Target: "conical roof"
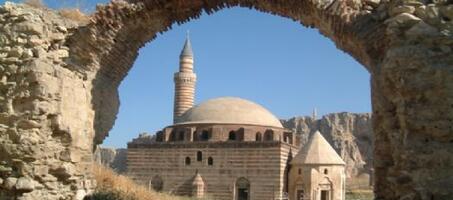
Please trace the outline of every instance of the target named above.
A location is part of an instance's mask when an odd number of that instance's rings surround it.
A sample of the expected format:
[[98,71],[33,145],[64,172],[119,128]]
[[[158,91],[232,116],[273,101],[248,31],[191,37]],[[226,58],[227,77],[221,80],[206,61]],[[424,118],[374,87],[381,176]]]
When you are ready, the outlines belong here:
[[184,46],[181,52],[180,57],[193,57],[193,53],[191,44],[189,36],[187,36],[186,39]]
[[299,152],[291,162],[291,164],[310,165],[317,165],[321,164],[334,165],[345,165],[345,163],[332,147],[322,135],[319,131],[316,131],[310,140]]
[[204,185],[204,182],[200,174],[197,172],[193,180],[192,185]]

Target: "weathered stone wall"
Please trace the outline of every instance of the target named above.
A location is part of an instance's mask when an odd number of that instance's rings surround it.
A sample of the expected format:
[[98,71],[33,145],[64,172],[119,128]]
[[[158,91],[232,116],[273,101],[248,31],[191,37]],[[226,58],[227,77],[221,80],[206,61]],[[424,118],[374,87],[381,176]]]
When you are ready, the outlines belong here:
[[390,45],[384,54],[384,58],[372,76],[373,131],[375,135],[374,162],[376,177],[375,191],[378,199],[453,199],[453,193],[453,129],[453,58],[452,54],[453,40],[453,6],[450,1],[394,1],[386,5],[389,17],[384,23],[388,25],[386,34],[391,36]]
[[93,143],[91,139],[94,135],[93,122],[94,111],[91,107],[91,84],[85,74],[68,69],[65,60],[69,55],[69,47],[65,45],[66,37],[71,34],[80,25],[76,22],[67,20],[54,12],[40,9],[34,9],[28,6],[6,3],[0,10],[0,75],[1,79],[0,116],[0,199],[66,199],[70,199],[78,195],[80,199],[84,194],[92,189],[90,170]]
[[[87,25],[79,26],[50,12],[8,4],[0,8],[1,40],[1,76],[2,99],[0,143],[2,195],[29,197],[39,195],[51,198],[72,198],[78,191],[81,197],[84,191],[89,189],[90,172],[88,165],[93,144],[100,144],[114,123],[119,104],[117,87],[130,69],[138,53],[138,49],[175,23],[182,23],[200,16],[203,10],[209,13],[232,6],[242,6],[290,18],[306,26],[314,27],[362,64],[371,73],[375,168],[376,176],[375,191],[378,199],[402,199],[406,200],[431,199],[453,199],[453,173],[453,104],[453,63],[452,48],[453,44],[452,9],[451,1],[443,0],[430,1],[420,0],[281,0],[208,0],[180,0],[158,1],[131,0],[127,1],[115,1],[105,6],[100,6]],[[39,18],[33,19],[15,16],[21,10]],[[27,23],[31,26],[43,27],[42,31],[17,27]],[[25,179],[34,184],[33,189],[21,189]],[[25,47],[24,52],[18,54],[12,47]],[[43,44],[31,39],[37,32]],[[34,47],[30,61],[26,58]],[[23,178],[19,185],[15,178]],[[48,172],[49,176],[40,176]]]
[[347,189],[362,188],[370,188],[371,173],[373,166],[373,135],[371,121],[371,114],[366,113],[364,114],[350,113],[344,112],[342,113],[334,113],[323,116],[319,119],[314,119],[311,117],[296,117],[286,120],[282,120],[283,126],[288,129],[293,130],[299,135],[301,136],[301,144],[304,145],[313,134],[315,132],[319,130],[346,163]]
[[372,78],[373,128],[375,135],[375,147],[374,151],[376,179],[375,189],[378,199],[390,199],[389,197],[404,199],[453,199],[453,139],[453,56],[452,52],[453,42],[452,5],[446,2],[439,1],[427,5],[417,2],[394,7],[393,9],[401,8],[403,13],[394,15],[387,21],[389,25],[387,33],[397,36],[391,41],[391,47],[386,52],[381,65]]

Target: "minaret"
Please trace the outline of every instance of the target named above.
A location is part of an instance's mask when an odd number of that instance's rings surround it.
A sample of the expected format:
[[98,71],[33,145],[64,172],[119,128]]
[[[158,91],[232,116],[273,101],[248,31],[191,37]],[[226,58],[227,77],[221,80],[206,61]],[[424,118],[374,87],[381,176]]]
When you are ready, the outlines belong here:
[[317,118],[317,109],[316,106],[313,110],[312,116],[313,120],[316,120]]
[[189,109],[193,107],[194,103],[195,89],[196,79],[196,75],[193,71],[193,62],[194,64],[192,48],[190,41],[188,34],[182,51],[180,55],[180,63],[179,72],[174,74],[175,91],[174,102],[174,114],[173,119],[175,124],[177,122],[179,117],[183,114]]

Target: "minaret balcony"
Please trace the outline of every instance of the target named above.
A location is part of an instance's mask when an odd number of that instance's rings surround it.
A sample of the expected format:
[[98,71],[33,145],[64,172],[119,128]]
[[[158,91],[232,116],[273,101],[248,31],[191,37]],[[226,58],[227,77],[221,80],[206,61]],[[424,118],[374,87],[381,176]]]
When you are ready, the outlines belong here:
[[179,72],[174,74],[174,81],[177,82],[196,82],[196,78],[197,78],[195,73],[189,73]]

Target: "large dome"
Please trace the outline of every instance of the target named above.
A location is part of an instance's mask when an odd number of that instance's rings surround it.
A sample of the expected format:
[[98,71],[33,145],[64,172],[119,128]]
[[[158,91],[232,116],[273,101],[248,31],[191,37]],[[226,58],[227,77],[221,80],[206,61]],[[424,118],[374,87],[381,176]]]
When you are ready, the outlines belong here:
[[239,98],[233,97],[222,97],[209,100],[195,106],[187,111],[176,121],[175,125],[182,124],[235,124],[256,125],[283,128],[279,120],[265,108],[253,102]]

